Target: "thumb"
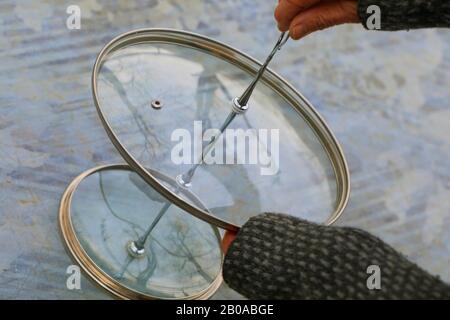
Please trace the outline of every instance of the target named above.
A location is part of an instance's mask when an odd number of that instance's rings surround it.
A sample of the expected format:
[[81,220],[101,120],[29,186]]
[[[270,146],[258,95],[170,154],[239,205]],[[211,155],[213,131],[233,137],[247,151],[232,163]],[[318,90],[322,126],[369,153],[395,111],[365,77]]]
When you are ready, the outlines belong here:
[[299,13],[291,22],[289,30],[291,37],[296,40],[301,38],[315,31],[321,30],[332,26],[347,23],[355,23],[359,21],[357,10],[357,2],[354,0],[336,0],[334,1],[324,2],[310,8],[309,9]]

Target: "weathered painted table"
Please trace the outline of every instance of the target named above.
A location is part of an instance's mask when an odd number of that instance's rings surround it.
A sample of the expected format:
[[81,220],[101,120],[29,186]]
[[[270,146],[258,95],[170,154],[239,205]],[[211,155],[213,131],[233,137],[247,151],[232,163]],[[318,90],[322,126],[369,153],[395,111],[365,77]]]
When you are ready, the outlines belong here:
[[[110,298],[107,294],[83,277],[80,290],[67,290],[66,285],[66,268],[73,263],[65,251],[58,231],[57,216],[59,201],[65,187],[77,174],[95,165],[120,162],[120,158],[104,132],[93,105],[90,90],[90,73],[96,54],[113,36],[132,29],[144,27],[169,27],[189,30],[214,37],[262,60],[268,52],[267,43],[272,43],[278,34],[271,15],[275,4],[270,2],[212,0],[208,1],[120,1],[82,0],[73,2],[81,7],[81,30],[68,30],[66,24],[68,3],[57,1],[6,1],[0,4],[0,298],[83,299]],[[344,26],[316,34],[296,43],[290,42],[273,63],[272,68],[286,78],[312,102],[331,126],[343,146],[350,166],[352,181],[352,193],[349,205],[339,224],[360,227],[379,236],[426,269],[450,282],[450,32],[446,30],[426,30],[392,33],[369,32],[358,26]],[[223,285],[215,298],[239,298],[238,294]]]

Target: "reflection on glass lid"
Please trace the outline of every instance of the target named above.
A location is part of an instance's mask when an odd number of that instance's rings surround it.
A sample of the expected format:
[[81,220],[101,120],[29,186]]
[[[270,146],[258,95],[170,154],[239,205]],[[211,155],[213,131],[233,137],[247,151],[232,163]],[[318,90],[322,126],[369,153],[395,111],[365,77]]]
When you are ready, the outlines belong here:
[[[187,188],[201,200],[208,210],[200,209],[175,189],[158,187],[165,197],[200,217],[212,215],[214,219],[204,219],[225,228],[241,225],[251,217],[262,212],[282,212],[319,222],[334,221],[342,211],[348,199],[349,183],[347,166],[339,145],[324,122],[307,101],[281,79],[271,74],[256,86],[246,111],[234,117],[224,132],[220,134],[230,117],[230,111],[236,109],[235,99],[248,87],[254,76],[242,65],[251,66],[256,70],[258,65],[248,57],[240,56],[228,47],[220,48],[232,55],[218,54],[220,44],[214,44],[213,49],[201,46],[210,41],[192,34],[164,30],[160,33],[168,36],[164,41],[140,39],[140,32],[126,34],[116,39],[118,46],[113,51],[114,41],[107,45],[99,56],[94,71],[94,95],[103,123],[114,143],[129,164],[148,182],[155,186],[155,178],[146,171],[146,167],[178,180],[179,186]],[[142,35],[159,37],[158,30],[142,30]],[[181,44],[172,39],[175,33]],[[192,43],[180,40],[186,36]],[[180,198],[191,206],[180,203]]]
[[142,236],[167,202],[135,173],[127,170],[103,170],[86,177],[75,190],[71,206],[71,219],[76,236],[82,248],[99,269],[124,286],[142,294],[158,298],[183,298],[196,295],[208,289],[220,274],[222,257],[217,229],[171,205],[155,226],[145,242],[145,253],[140,257],[134,257],[130,254],[128,246],[131,241],[138,239]]

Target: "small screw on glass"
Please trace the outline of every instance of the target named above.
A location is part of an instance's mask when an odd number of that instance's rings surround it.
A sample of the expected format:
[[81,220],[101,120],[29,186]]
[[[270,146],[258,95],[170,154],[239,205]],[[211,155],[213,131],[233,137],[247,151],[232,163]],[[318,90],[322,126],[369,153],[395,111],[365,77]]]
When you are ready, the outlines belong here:
[[161,101],[159,100],[153,100],[151,103],[151,105],[153,109],[157,109],[157,110],[161,109],[163,105]]

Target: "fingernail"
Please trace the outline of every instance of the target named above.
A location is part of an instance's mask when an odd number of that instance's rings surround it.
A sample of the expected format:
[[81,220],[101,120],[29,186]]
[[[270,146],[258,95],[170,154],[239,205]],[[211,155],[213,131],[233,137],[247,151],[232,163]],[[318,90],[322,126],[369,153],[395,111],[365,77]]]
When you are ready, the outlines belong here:
[[305,35],[306,31],[304,26],[300,24],[297,24],[295,27],[290,30],[290,36],[291,38],[296,40],[301,38],[301,37]]
[[288,27],[287,27],[281,23],[278,23],[277,26],[279,30],[279,31],[284,32],[288,30]]

